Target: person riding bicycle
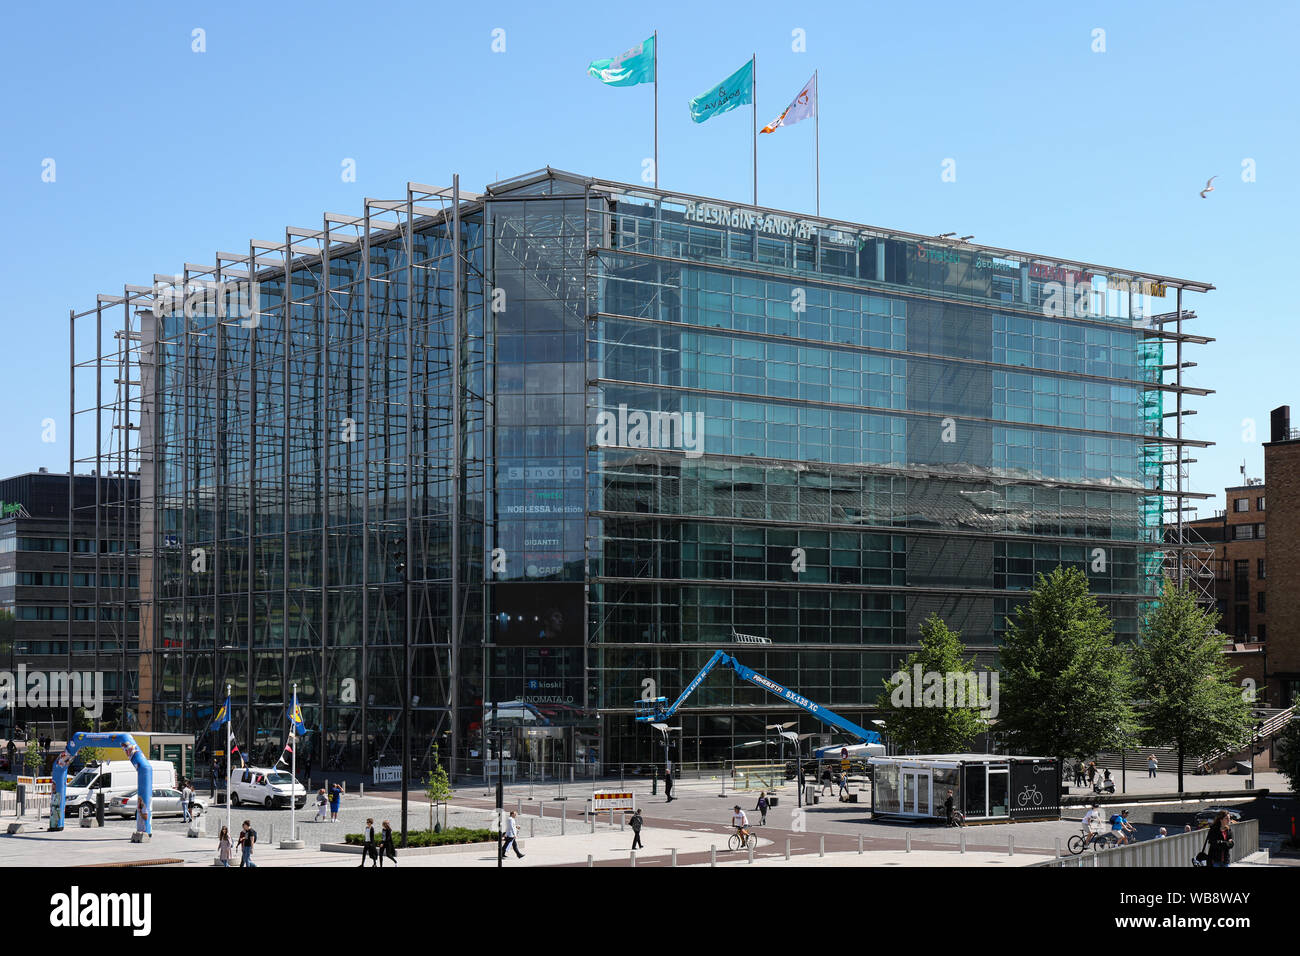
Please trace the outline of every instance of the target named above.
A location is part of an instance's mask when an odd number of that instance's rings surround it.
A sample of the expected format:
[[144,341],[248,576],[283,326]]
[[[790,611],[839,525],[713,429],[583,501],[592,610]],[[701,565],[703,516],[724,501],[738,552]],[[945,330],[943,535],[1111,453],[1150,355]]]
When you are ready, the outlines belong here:
[[1086,848],[1097,835],[1096,829],[1100,824],[1103,817],[1098,804],[1094,803],[1084,816],[1082,820],[1081,825],[1083,836],[1083,844]]
[[1119,846],[1128,845],[1129,841],[1127,834],[1136,832],[1136,828],[1128,822],[1127,817],[1129,811],[1125,809],[1118,812],[1110,818],[1111,830]]
[[748,830],[749,822],[745,813],[738,804],[733,807],[733,814],[731,820],[731,824],[737,831],[738,835],[743,842],[747,842],[749,837],[749,832]]

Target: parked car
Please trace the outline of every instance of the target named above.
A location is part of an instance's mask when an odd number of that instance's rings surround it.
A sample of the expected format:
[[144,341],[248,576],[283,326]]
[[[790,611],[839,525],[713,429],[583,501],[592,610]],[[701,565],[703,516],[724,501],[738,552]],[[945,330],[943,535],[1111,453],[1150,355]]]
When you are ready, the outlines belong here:
[[269,768],[246,767],[232,772],[230,783],[232,805],[238,806],[244,803],[259,804],[268,809],[287,805],[292,796],[296,810],[305,806],[307,796],[305,787],[287,772]]
[[[152,791],[151,812],[152,817],[167,816],[183,816],[180,791],[172,788],[156,788]],[[111,805],[106,805],[106,813],[112,813],[124,818],[134,818],[137,807],[137,791],[133,789],[130,793],[113,799]],[[206,809],[206,800],[195,797],[192,803],[192,816],[200,816]]]
[[[129,792],[134,795],[138,786],[138,770],[130,761],[124,760],[102,761],[94,766],[88,766],[67,781],[65,812],[69,815],[91,816],[95,811],[97,795],[102,791],[107,807]],[[176,779],[174,766],[170,761],[150,760],[153,773],[153,784],[156,789],[166,789],[175,787]]]
[[1239,811],[1226,807],[1215,807],[1199,811],[1194,818],[1196,829],[1208,829],[1219,812],[1226,811],[1229,815],[1231,823],[1235,824],[1241,821],[1242,816]]

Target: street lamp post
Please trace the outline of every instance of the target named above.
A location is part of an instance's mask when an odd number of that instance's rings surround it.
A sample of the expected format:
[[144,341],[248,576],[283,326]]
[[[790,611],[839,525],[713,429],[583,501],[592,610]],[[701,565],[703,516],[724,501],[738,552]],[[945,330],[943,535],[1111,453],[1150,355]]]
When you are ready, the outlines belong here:
[[502,842],[504,826],[503,815],[503,802],[504,798],[503,785],[503,764],[502,739],[498,721],[498,703],[494,701],[492,705],[492,728],[488,736],[497,752],[498,770],[498,777],[496,789],[497,849],[498,868],[502,867],[503,854],[502,849]]

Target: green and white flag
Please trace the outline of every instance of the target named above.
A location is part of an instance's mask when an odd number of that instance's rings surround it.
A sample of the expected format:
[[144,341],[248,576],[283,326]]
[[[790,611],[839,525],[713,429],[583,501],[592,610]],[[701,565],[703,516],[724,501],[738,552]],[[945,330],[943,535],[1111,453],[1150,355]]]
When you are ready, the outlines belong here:
[[652,36],[637,46],[613,58],[595,60],[590,63],[588,69],[589,74],[607,85],[618,86],[630,86],[655,82],[655,38]]
[[751,58],[745,65],[711,89],[689,101],[692,121],[702,123],[714,116],[753,102],[753,61]]

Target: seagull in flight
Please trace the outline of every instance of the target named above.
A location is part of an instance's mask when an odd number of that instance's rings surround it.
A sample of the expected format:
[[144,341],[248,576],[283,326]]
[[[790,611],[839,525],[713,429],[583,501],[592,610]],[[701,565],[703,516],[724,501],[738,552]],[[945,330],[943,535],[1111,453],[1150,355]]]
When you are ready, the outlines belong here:
[[1219,177],[1216,175],[1210,177],[1206,184],[1205,188],[1200,192],[1200,196],[1202,199],[1207,198],[1209,192],[1213,192],[1215,188],[1212,184],[1214,179]]

